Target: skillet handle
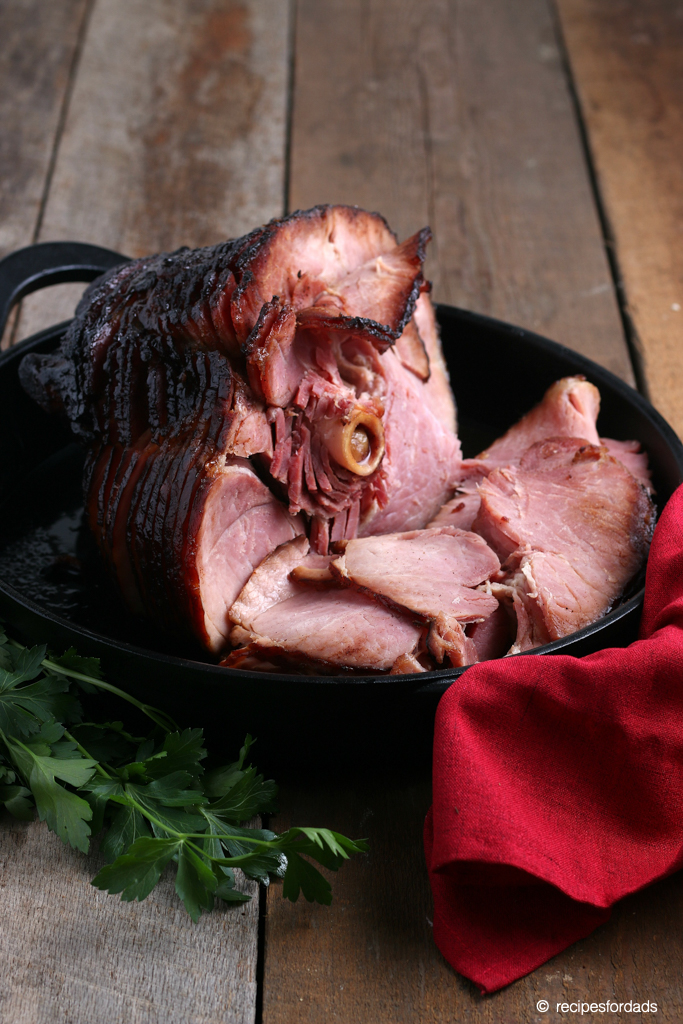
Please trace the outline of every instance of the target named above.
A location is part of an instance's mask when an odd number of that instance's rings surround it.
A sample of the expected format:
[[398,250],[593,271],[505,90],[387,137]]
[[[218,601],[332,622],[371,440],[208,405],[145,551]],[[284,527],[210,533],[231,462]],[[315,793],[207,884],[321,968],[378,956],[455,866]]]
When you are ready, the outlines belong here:
[[49,285],[75,281],[90,282],[108,270],[129,261],[127,257],[107,249],[79,242],[57,241],[36,244],[16,251],[0,261],[0,338],[3,332],[13,305],[26,295]]

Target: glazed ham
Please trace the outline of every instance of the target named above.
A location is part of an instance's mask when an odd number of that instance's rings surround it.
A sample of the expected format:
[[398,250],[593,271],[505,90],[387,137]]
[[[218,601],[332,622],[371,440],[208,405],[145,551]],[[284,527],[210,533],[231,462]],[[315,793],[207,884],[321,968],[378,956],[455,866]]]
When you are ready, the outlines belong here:
[[[105,561],[133,612],[149,616],[166,629],[187,629],[213,652],[225,649],[233,624],[229,610],[256,567],[281,544],[306,533],[314,550],[323,556],[331,545],[360,534],[423,528],[453,490],[461,462],[452,400],[422,268],[428,228],[399,245],[382,217],[349,207],[320,206],[271,223],[242,238],[205,249],[176,251],[130,262],[106,274],[89,288],[57,353],[26,356],[20,369],[24,387],[45,409],[65,413],[88,448],[84,484],[88,518]],[[359,603],[346,593],[339,600]]]
[[611,608],[644,560],[654,517],[646,459],[635,442],[600,440],[597,432],[598,390],[579,376],[556,382],[541,403],[477,458],[462,461],[453,399],[422,266],[430,233],[426,228],[400,244],[381,217],[349,206],[319,206],[270,223],[223,245],[143,258],[117,267],[90,286],[57,353],[24,357],[20,372],[24,387],[45,409],[65,414],[87,447],[84,480],[86,513],[105,563],[130,608],[168,630],[188,632],[230,667],[319,672],[422,672],[443,665],[458,667],[511,651],[526,650],[578,629]]
[[481,507],[473,526],[500,557],[505,571],[493,591],[513,606],[517,621],[517,636],[511,652],[523,651],[573,633],[604,615],[614,604],[645,559],[654,523],[654,510],[648,494],[623,465],[608,454],[607,448],[572,438],[554,438],[532,444],[517,466],[494,469],[480,486]]

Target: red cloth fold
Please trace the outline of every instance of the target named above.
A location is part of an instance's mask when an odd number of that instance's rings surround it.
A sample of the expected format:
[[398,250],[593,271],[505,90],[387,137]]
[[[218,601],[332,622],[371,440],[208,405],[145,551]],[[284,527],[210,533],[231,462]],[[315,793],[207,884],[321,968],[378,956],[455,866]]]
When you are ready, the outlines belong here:
[[520,656],[472,666],[443,695],[436,715],[433,772],[433,804],[425,825],[425,849],[435,905],[434,938],[448,962],[487,993],[522,977],[609,918],[611,906],[619,899],[683,866],[683,485],[668,503],[655,530],[647,568],[646,593],[639,640],[626,649],[608,649],[580,659],[567,656]]

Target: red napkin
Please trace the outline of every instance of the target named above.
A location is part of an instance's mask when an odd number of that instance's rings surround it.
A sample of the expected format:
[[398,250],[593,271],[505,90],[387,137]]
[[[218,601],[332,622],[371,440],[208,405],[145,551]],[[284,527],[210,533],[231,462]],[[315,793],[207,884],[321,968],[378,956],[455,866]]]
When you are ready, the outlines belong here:
[[608,649],[580,659],[567,656],[519,656],[470,667],[442,697],[436,716],[433,770],[433,804],[425,823],[425,849],[435,905],[434,938],[450,965],[490,993],[528,973],[608,919],[614,902],[683,866],[683,485],[674,493],[656,528],[647,569],[646,594],[639,641],[624,649]]

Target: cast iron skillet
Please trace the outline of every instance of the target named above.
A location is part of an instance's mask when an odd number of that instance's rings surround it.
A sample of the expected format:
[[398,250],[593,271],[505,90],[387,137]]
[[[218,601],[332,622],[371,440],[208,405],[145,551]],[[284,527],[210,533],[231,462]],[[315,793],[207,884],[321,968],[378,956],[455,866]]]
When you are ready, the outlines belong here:
[[[203,725],[234,745],[249,731],[258,735],[271,760],[303,760],[332,752],[365,758],[383,735],[402,747],[416,743],[420,727],[428,735],[436,699],[463,670],[440,670],[417,676],[313,677],[219,669],[188,644],[161,635],[128,615],[103,572],[87,530],[82,528],[81,468],[84,457],[66,425],[42,412],[24,393],[16,377],[19,361],[29,351],[47,352],[55,348],[68,324],[60,324],[31,338],[0,356],[0,613],[28,639],[99,656],[109,678],[148,702],[163,706],[185,724]],[[473,456],[501,434],[540,399],[551,382],[568,375],[583,374],[601,391],[600,434],[621,439],[639,439],[649,454],[660,509],[683,478],[683,447],[669,425],[639,394],[597,364],[549,340],[519,328],[452,307],[440,306],[438,310],[444,349],[459,410],[459,429],[466,455]],[[15,301],[40,287],[64,281],[89,281],[126,258],[95,246],[63,242],[38,245],[17,252],[0,262],[0,331]],[[635,639],[643,598],[642,577],[616,609],[598,622],[565,639],[543,647],[538,652],[583,655],[605,647],[625,645]]]

